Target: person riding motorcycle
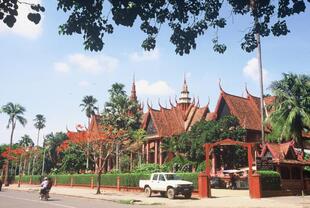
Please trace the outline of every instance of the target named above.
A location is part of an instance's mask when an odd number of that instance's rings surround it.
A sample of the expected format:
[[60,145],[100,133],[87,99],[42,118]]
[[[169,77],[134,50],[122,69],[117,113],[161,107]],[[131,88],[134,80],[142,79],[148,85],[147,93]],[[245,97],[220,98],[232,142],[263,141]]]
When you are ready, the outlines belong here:
[[49,197],[49,192],[52,186],[52,184],[51,180],[47,177],[45,177],[41,184],[40,194],[40,198],[42,199],[46,199],[46,201]]

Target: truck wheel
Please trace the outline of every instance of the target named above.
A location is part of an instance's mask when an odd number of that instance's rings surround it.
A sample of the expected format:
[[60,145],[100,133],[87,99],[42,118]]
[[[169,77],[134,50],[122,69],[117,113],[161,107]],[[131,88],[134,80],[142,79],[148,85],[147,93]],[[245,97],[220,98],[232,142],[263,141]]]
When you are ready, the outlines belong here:
[[161,190],[160,194],[162,197],[166,197],[166,192],[162,191]]
[[167,197],[170,199],[174,199],[175,197],[175,190],[172,188],[168,188],[167,193]]
[[192,193],[190,191],[189,193],[185,193],[184,195],[185,199],[190,199],[192,195]]
[[146,187],[144,190],[145,195],[146,197],[150,197],[152,193],[152,191],[150,187]]

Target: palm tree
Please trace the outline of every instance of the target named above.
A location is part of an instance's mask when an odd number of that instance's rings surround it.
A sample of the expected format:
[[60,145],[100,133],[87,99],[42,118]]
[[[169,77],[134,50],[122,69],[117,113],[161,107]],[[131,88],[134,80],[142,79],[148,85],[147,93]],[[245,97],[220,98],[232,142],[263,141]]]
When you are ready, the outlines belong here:
[[97,109],[99,108],[94,105],[97,103],[97,99],[90,95],[91,96],[84,96],[84,97],[81,104],[79,105],[82,107],[82,111],[85,111],[86,115],[88,119],[88,124],[90,124],[90,120],[91,116],[95,114],[95,110],[99,110]]
[[[81,104],[80,103],[80,107],[82,107],[82,111],[85,111],[86,115],[88,119],[88,127],[90,124],[90,120],[92,115],[95,115],[95,110],[98,110],[98,107],[94,105],[97,103],[97,99],[95,98],[91,95],[88,96],[84,96],[84,97]],[[86,168],[88,171],[89,165],[89,148],[89,144],[87,144],[86,163]]]
[[[9,148],[11,149],[12,147],[14,131],[16,127],[17,122],[18,122],[23,126],[25,126],[27,122],[27,121],[23,116],[23,115],[26,110],[24,107],[18,104],[14,104],[11,102],[10,102],[3,106],[2,107],[2,112],[6,113],[9,117],[7,128],[11,128],[10,144]],[[8,186],[9,184],[8,175],[9,177],[9,161],[7,161],[7,163],[5,173],[5,186]]]
[[[29,154],[25,155],[24,162],[24,164],[23,171],[27,170],[26,169],[26,164],[28,161],[28,173],[29,175],[31,160],[31,156],[30,147],[33,147],[34,146],[34,142],[33,141],[30,137],[29,135],[25,134],[26,135],[22,136],[18,143],[19,145],[20,146],[25,148],[27,152],[27,154],[29,150]],[[20,160],[20,170],[23,168],[21,168],[22,166],[22,160]]]
[[36,118],[32,121],[36,122],[34,124],[34,126],[37,130],[38,128],[37,139],[37,144],[35,145],[39,146],[39,138],[40,130],[44,128],[46,125],[45,126],[46,121],[46,117],[45,119],[44,115],[40,114],[38,114],[34,117]]
[[30,137],[29,135],[25,134],[26,135],[22,136],[18,143],[20,145],[18,146],[27,147],[32,147],[34,146],[34,142],[33,141]]
[[283,79],[279,81],[275,81],[271,84],[271,88],[273,93],[276,97],[276,99],[272,106],[274,112],[270,116],[270,120],[273,128],[280,128],[280,140],[287,139],[293,139],[297,142],[301,149],[304,156],[304,146],[302,136],[302,132],[310,129],[310,77],[307,75],[297,75],[290,73],[288,74],[283,74]]

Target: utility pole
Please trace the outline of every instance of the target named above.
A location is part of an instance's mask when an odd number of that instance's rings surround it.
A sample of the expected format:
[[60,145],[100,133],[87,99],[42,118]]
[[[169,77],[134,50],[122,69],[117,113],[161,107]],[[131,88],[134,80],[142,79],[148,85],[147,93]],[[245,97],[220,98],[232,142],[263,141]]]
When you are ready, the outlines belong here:
[[262,65],[261,48],[260,36],[259,32],[256,33],[257,49],[257,56],[259,72],[260,91],[260,106],[261,124],[261,137],[263,145],[265,143],[264,136],[264,102],[263,97],[264,99],[263,89],[264,91],[263,84],[263,72]]
[[263,90],[264,92],[263,83],[263,75],[262,62],[261,49],[260,32],[257,27],[259,23],[257,15],[257,13],[259,12],[255,11],[257,7],[257,0],[251,0],[250,3],[251,4],[250,6],[253,11],[254,17],[254,26],[256,30],[255,39],[256,37],[257,49],[257,54],[258,66],[259,74],[260,92],[260,107],[261,125],[261,136],[262,144],[266,143],[265,142],[264,137],[264,103],[263,99],[264,97]]

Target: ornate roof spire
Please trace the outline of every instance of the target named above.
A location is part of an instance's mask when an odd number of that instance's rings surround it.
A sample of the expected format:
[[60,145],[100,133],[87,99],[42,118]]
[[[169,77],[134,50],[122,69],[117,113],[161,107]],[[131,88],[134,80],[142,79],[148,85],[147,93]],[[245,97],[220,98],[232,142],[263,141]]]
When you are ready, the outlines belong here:
[[191,100],[191,97],[190,99],[189,95],[188,87],[185,74],[184,75],[184,81],[182,89],[180,98],[179,99],[179,103],[181,103],[190,104]]
[[133,79],[131,93],[130,100],[133,101],[137,101],[136,89],[135,80],[135,74],[133,74]]

